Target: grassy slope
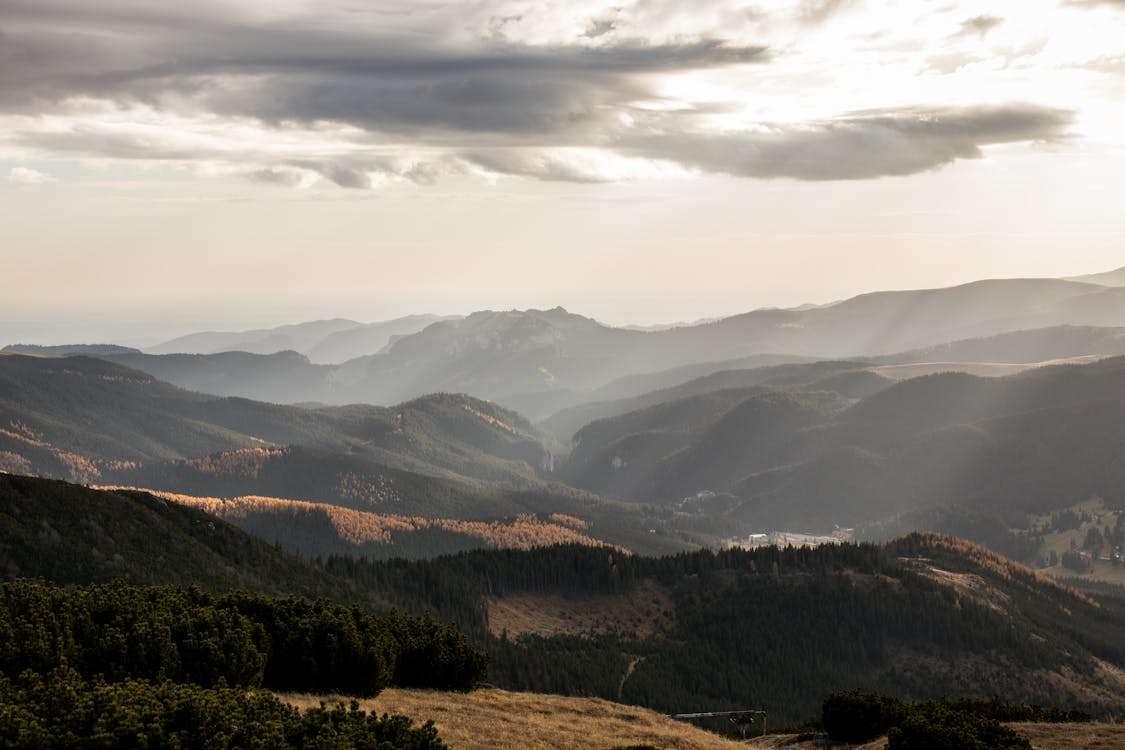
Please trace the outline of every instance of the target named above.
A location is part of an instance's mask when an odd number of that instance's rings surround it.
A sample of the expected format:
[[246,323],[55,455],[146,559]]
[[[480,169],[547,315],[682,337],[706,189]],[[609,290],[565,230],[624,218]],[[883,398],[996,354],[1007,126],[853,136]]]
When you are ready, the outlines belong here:
[[[1033,750],[1073,750],[1077,749],[1104,750],[1125,750],[1125,725],[1099,722],[1058,724],[1019,722],[1006,725],[1030,740]],[[776,748],[780,746],[797,750],[818,750],[825,746],[817,740],[797,741],[798,735],[771,735],[751,739],[742,747],[759,748]],[[883,750],[886,746],[886,736],[861,745],[849,746],[855,750]]]
[[[608,750],[616,747],[641,744],[680,750],[735,750],[743,745],[647,709],[619,704],[596,698],[581,698],[486,689],[465,693],[388,689],[372,700],[359,701],[361,708],[377,713],[389,712],[408,715],[417,721],[433,720],[443,740],[454,750],[526,749],[531,750]],[[284,695],[282,699],[303,708],[319,705],[322,696]]]
[[[389,688],[375,699],[360,701],[361,708],[378,713],[388,712],[409,715],[417,721],[433,720],[442,738],[454,750],[491,750],[495,748],[526,748],[530,750],[599,750],[638,744],[681,750],[733,750],[737,748],[794,748],[812,750],[825,746],[818,740],[798,741],[798,734],[768,734],[737,742],[645,709],[598,699],[484,689],[467,694]],[[1125,725],[1101,723],[1042,724],[1022,722],[1008,725],[1031,741],[1034,750],[1071,750],[1075,748],[1097,748],[1101,750],[1125,750]],[[281,699],[302,708],[316,707],[326,697],[286,693]],[[856,750],[884,750],[885,737],[856,747]]]

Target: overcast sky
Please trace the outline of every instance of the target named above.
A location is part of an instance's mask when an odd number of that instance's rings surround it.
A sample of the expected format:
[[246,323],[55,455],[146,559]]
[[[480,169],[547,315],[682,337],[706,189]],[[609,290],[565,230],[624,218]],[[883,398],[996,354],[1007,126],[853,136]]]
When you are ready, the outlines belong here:
[[613,323],[689,320],[772,306],[827,301],[874,289],[940,286],[983,277],[1075,275],[1125,266],[1125,0],[1013,0],[1009,2],[814,0],[477,0],[450,3],[425,0],[196,0],[184,5],[143,0],[0,0],[0,337],[155,336],[204,326],[230,328],[339,316],[371,321],[414,312],[458,313],[485,308],[565,307]]

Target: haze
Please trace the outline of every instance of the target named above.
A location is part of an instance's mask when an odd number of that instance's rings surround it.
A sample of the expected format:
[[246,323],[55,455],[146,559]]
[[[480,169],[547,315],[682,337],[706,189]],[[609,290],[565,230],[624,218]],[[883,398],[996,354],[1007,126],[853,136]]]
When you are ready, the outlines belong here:
[[822,303],[875,289],[937,287],[981,278],[1070,276],[1121,267],[1125,214],[1119,209],[1125,117],[1125,4],[1109,1],[950,3],[825,0],[798,2],[479,2],[199,2],[182,11],[128,0],[0,0],[0,256],[4,270],[0,338],[36,343],[102,339],[146,344],[200,328],[236,329],[339,316],[371,321],[418,313],[559,306],[615,324],[696,320],[764,307]]

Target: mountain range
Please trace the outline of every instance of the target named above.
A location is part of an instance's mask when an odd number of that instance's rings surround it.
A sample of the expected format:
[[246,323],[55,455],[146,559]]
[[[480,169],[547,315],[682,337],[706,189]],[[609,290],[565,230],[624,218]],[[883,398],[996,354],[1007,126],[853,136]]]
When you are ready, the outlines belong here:
[[1051,513],[1097,495],[1113,507],[1125,507],[1122,443],[1125,436],[1125,358],[1117,357],[1086,364],[1034,368],[1013,376],[988,378],[950,372],[892,382],[860,363],[828,364],[785,367],[812,374],[787,381],[727,387],[740,373],[745,381],[755,380],[756,371],[726,373],[719,387],[663,400],[650,406],[589,423],[574,435],[574,447],[560,475],[571,484],[597,492],[696,510],[721,525],[829,530],[924,507],[957,505],[1000,517],[1012,527],[1027,528],[1027,514]]
[[[166,354],[95,345],[54,348],[12,347],[0,356],[0,578],[40,577],[65,586],[118,579],[323,597],[377,611],[429,612],[456,625],[491,657],[489,681],[504,688],[596,696],[672,711],[762,706],[775,721],[802,721],[833,689],[876,689],[910,700],[962,695],[1080,707],[1103,717],[1123,710],[1125,598],[1109,584],[1075,589],[995,553],[1003,552],[1054,574],[1097,565],[1119,578],[1125,525],[1125,294],[1125,269],[1083,279],[985,281],[947,289],[877,293],[823,306],[760,311],[701,324],[649,330],[614,328],[564,310],[486,311],[455,319],[418,318],[368,326],[341,320],[172,341]],[[853,535],[882,538],[891,532],[908,535],[876,544],[837,543]],[[765,546],[766,531],[804,546]],[[923,531],[955,531],[982,546]]]
[[283,351],[295,351],[305,355],[314,363],[336,363],[378,352],[398,337],[415,333],[434,322],[456,318],[425,314],[418,314],[386,321],[365,324],[346,319],[334,319],[279,326],[274,328],[229,332],[210,331],[189,334],[146,348],[147,352],[153,354],[183,353],[188,354],[214,354],[223,352],[238,351],[257,354],[271,354]]
[[[949,288],[871,293],[820,307],[759,310],[710,322],[656,330],[618,329],[563,310],[483,311],[451,320],[423,316],[364,327],[351,321],[328,321],[234,334],[198,334],[163,344],[147,353],[127,352],[105,356],[191,390],[284,403],[341,404],[359,402],[390,405],[436,391],[461,392],[500,403],[538,421],[563,409],[597,400],[634,396],[653,388],[641,382],[665,372],[665,385],[674,385],[680,367],[680,382],[721,369],[813,359],[846,359],[918,361],[923,357],[974,356],[972,361],[1011,362],[1002,349],[989,355],[990,338],[1025,331],[1023,343],[1006,342],[1021,361],[1039,361],[1078,354],[1122,354],[1121,328],[1125,326],[1125,287],[1115,286],[1122,272],[1093,276],[1099,282],[1052,279],[986,280]],[[958,351],[941,352],[951,342],[962,342]]]
[[[526,513],[545,523],[553,512],[582,520],[595,541],[635,550],[680,550],[751,532],[791,529],[827,533],[835,527],[901,528],[902,518],[925,519],[930,529],[979,528],[979,539],[1025,558],[1034,553],[1036,519],[1097,497],[1112,511],[1124,506],[1120,425],[1125,423],[1125,326],[1095,325],[1125,314],[1121,288],[1106,285],[1125,273],[1113,271],[1097,280],[998,280],[936,290],[877,293],[819,307],[762,311],[697,325],[650,331],[612,328],[561,309],[475,313],[462,319],[391,321],[424,328],[393,340],[382,353],[330,365],[315,364],[298,351],[163,355],[108,349],[47,350],[0,356],[0,470],[106,485],[141,487],[203,499],[258,497],[315,504],[383,517],[510,524]],[[338,335],[376,335],[346,320],[235,334],[245,340],[327,341]],[[259,527],[275,528],[280,506],[273,504]],[[812,353],[819,347],[828,353],[857,349],[865,355],[841,358]],[[511,407],[512,402],[529,404],[537,424]],[[388,406],[373,405],[377,395],[404,397]],[[293,529],[272,539],[295,548]],[[449,549],[444,540],[412,551]],[[983,336],[943,340],[965,331]],[[789,351],[767,353],[763,341]]]
[[[107,485],[141,487],[202,498],[259,496],[324,504],[384,516],[508,523],[522,514],[573,516],[592,528],[593,539],[637,550],[669,550],[766,529],[795,529],[826,534],[835,527],[873,527],[916,511],[959,508],[960,516],[923,515],[929,529],[965,528],[963,513],[974,515],[981,539],[1020,557],[1034,553],[1034,545],[1016,544],[996,529],[1032,530],[1034,517],[1056,513],[1096,496],[1112,509],[1124,509],[1125,356],[1082,364],[1042,366],[1001,378],[948,372],[897,380],[880,374],[885,366],[861,361],[827,361],[724,371],[612,405],[614,413],[578,427],[569,450],[516,413],[466,395],[434,394],[389,408],[370,406],[303,408],[191,393],[101,359],[0,356],[0,469]],[[298,546],[283,534],[270,540]]]
[[[0,471],[60,478],[92,484],[147,488],[198,497],[265,496],[278,499],[266,514],[275,518],[292,514],[279,501],[313,502],[379,516],[509,524],[523,515],[546,519],[558,514],[572,516],[597,541],[649,552],[684,549],[685,543],[645,531],[658,523],[648,508],[601,498],[553,481],[554,447],[517,414],[464,395],[435,394],[389,408],[360,405],[309,409],[197,394],[165,384],[146,374],[90,357],[52,358],[0,354]],[[390,551],[410,556],[482,546],[481,533],[438,539],[431,532],[399,535]],[[268,540],[308,552],[307,535],[291,526]],[[321,551],[350,547],[317,542]]]

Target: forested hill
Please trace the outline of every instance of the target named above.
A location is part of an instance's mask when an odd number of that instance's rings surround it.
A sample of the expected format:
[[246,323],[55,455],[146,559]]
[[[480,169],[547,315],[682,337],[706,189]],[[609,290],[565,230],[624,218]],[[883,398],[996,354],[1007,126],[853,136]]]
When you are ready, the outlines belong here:
[[581,547],[479,551],[417,562],[329,558],[319,563],[292,557],[209,516],[137,493],[99,492],[59,482],[0,474],[0,569],[4,578],[36,576],[59,583],[84,584],[121,578],[136,583],[198,582],[209,590],[249,589],[266,593],[302,593],[382,611],[433,612],[438,619],[453,622],[491,656],[490,682],[505,688],[604,697],[669,710],[763,707],[778,721],[804,720],[833,690],[860,687],[914,699],[967,695],[1086,708],[1100,715],[1124,709],[1125,599],[1111,594],[1092,599],[978,547],[944,537],[913,535],[889,544],[688,553],[655,559]]
[[[295,594],[330,597],[342,602],[363,599],[353,589],[321,570],[206,513],[139,492],[94,490],[65,482],[0,473],[0,580],[36,578],[67,586],[122,581],[142,585],[165,584],[197,584],[211,591],[248,590],[272,595]],[[379,608],[390,606],[374,595],[366,603]]]
[[528,486],[539,483],[541,469],[551,464],[550,451],[522,416],[483,401],[456,394],[432,394],[391,408],[360,405],[313,409],[204,395],[176,388],[139,371],[88,357],[47,358],[0,354],[0,469],[85,482],[99,482],[104,469],[143,462],[195,458],[221,451],[243,448],[297,445],[354,456],[402,470],[438,476]]
[[1125,642],[1125,600],[1112,597],[1097,601],[979,547],[946,537],[914,534],[889,544],[692,553],[662,558],[631,557],[604,551],[570,548],[469,553],[426,562],[373,564],[341,559],[328,561],[328,569],[375,587],[390,587],[404,608],[424,602],[487,646],[492,660],[491,681],[503,687],[580,695],[596,695],[671,711],[765,708],[773,721],[797,721],[812,715],[827,692],[856,686],[912,699],[963,696],[988,697],[1089,709],[1100,715],[1125,709]]

